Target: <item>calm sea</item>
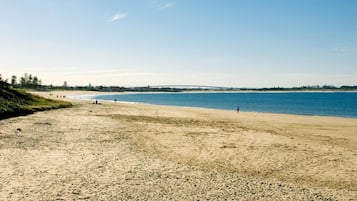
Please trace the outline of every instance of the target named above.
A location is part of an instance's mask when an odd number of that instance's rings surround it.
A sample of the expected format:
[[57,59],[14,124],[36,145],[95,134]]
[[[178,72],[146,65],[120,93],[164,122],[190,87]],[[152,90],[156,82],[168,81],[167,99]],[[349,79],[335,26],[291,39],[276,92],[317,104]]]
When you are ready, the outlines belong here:
[[247,93],[151,93],[126,94],[106,95],[100,95],[93,97],[93,99],[106,100],[112,100],[117,99],[118,101],[147,103],[161,105],[182,106],[208,108],[230,110],[236,110],[239,105],[240,111],[249,111],[260,112],[293,114],[306,115],[336,116],[343,117],[350,117],[357,118],[357,92],[301,92],[267,93],[252,93]]

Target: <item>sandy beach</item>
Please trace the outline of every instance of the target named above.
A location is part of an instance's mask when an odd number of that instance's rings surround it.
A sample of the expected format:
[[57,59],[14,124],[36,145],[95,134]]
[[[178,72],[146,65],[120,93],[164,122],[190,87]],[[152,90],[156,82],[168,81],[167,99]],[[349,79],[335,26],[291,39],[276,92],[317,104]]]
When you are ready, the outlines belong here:
[[357,119],[330,117],[287,115],[229,111],[191,108],[103,102],[97,105],[88,100],[70,99],[69,95],[84,92],[53,92],[51,97],[49,92],[37,93],[42,96],[55,98],[59,95],[68,97],[61,100],[73,102],[75,107],[36,113],[32,115],[0,120],[0,200],[357,200]]

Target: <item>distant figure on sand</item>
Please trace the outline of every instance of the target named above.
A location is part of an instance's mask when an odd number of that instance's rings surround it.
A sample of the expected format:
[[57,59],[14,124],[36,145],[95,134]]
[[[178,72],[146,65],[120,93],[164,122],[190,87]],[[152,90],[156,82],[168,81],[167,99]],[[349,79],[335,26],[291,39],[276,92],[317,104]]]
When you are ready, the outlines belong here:
[[95,100],[95,104],[98,104],[98,100]]
[[240,109],[238,105],[237,107],[237,112],[238,114]]

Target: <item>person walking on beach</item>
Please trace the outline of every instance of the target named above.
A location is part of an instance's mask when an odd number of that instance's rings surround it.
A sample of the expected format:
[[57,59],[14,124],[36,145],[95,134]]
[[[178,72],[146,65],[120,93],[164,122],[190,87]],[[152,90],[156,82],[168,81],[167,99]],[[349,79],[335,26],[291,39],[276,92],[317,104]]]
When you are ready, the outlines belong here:
[[237,107],[237,112],[238,114],[240,109],[238,105]]

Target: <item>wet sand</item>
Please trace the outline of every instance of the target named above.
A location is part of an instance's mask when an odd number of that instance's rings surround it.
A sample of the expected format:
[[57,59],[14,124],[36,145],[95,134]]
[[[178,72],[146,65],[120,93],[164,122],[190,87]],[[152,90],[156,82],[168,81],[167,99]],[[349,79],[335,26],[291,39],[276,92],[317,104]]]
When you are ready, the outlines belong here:
[[[89,101],[65,98],[75,104],[73,108],[54,110],[0,121],[0,200],[187,200],[357,200],[357,119],[240,112],[189,108],[103,102],[97,105]],[[68,95],[75,92],[52,92],[52,99],[59,95]],[[49,97],[49,92],[39,94]]]

